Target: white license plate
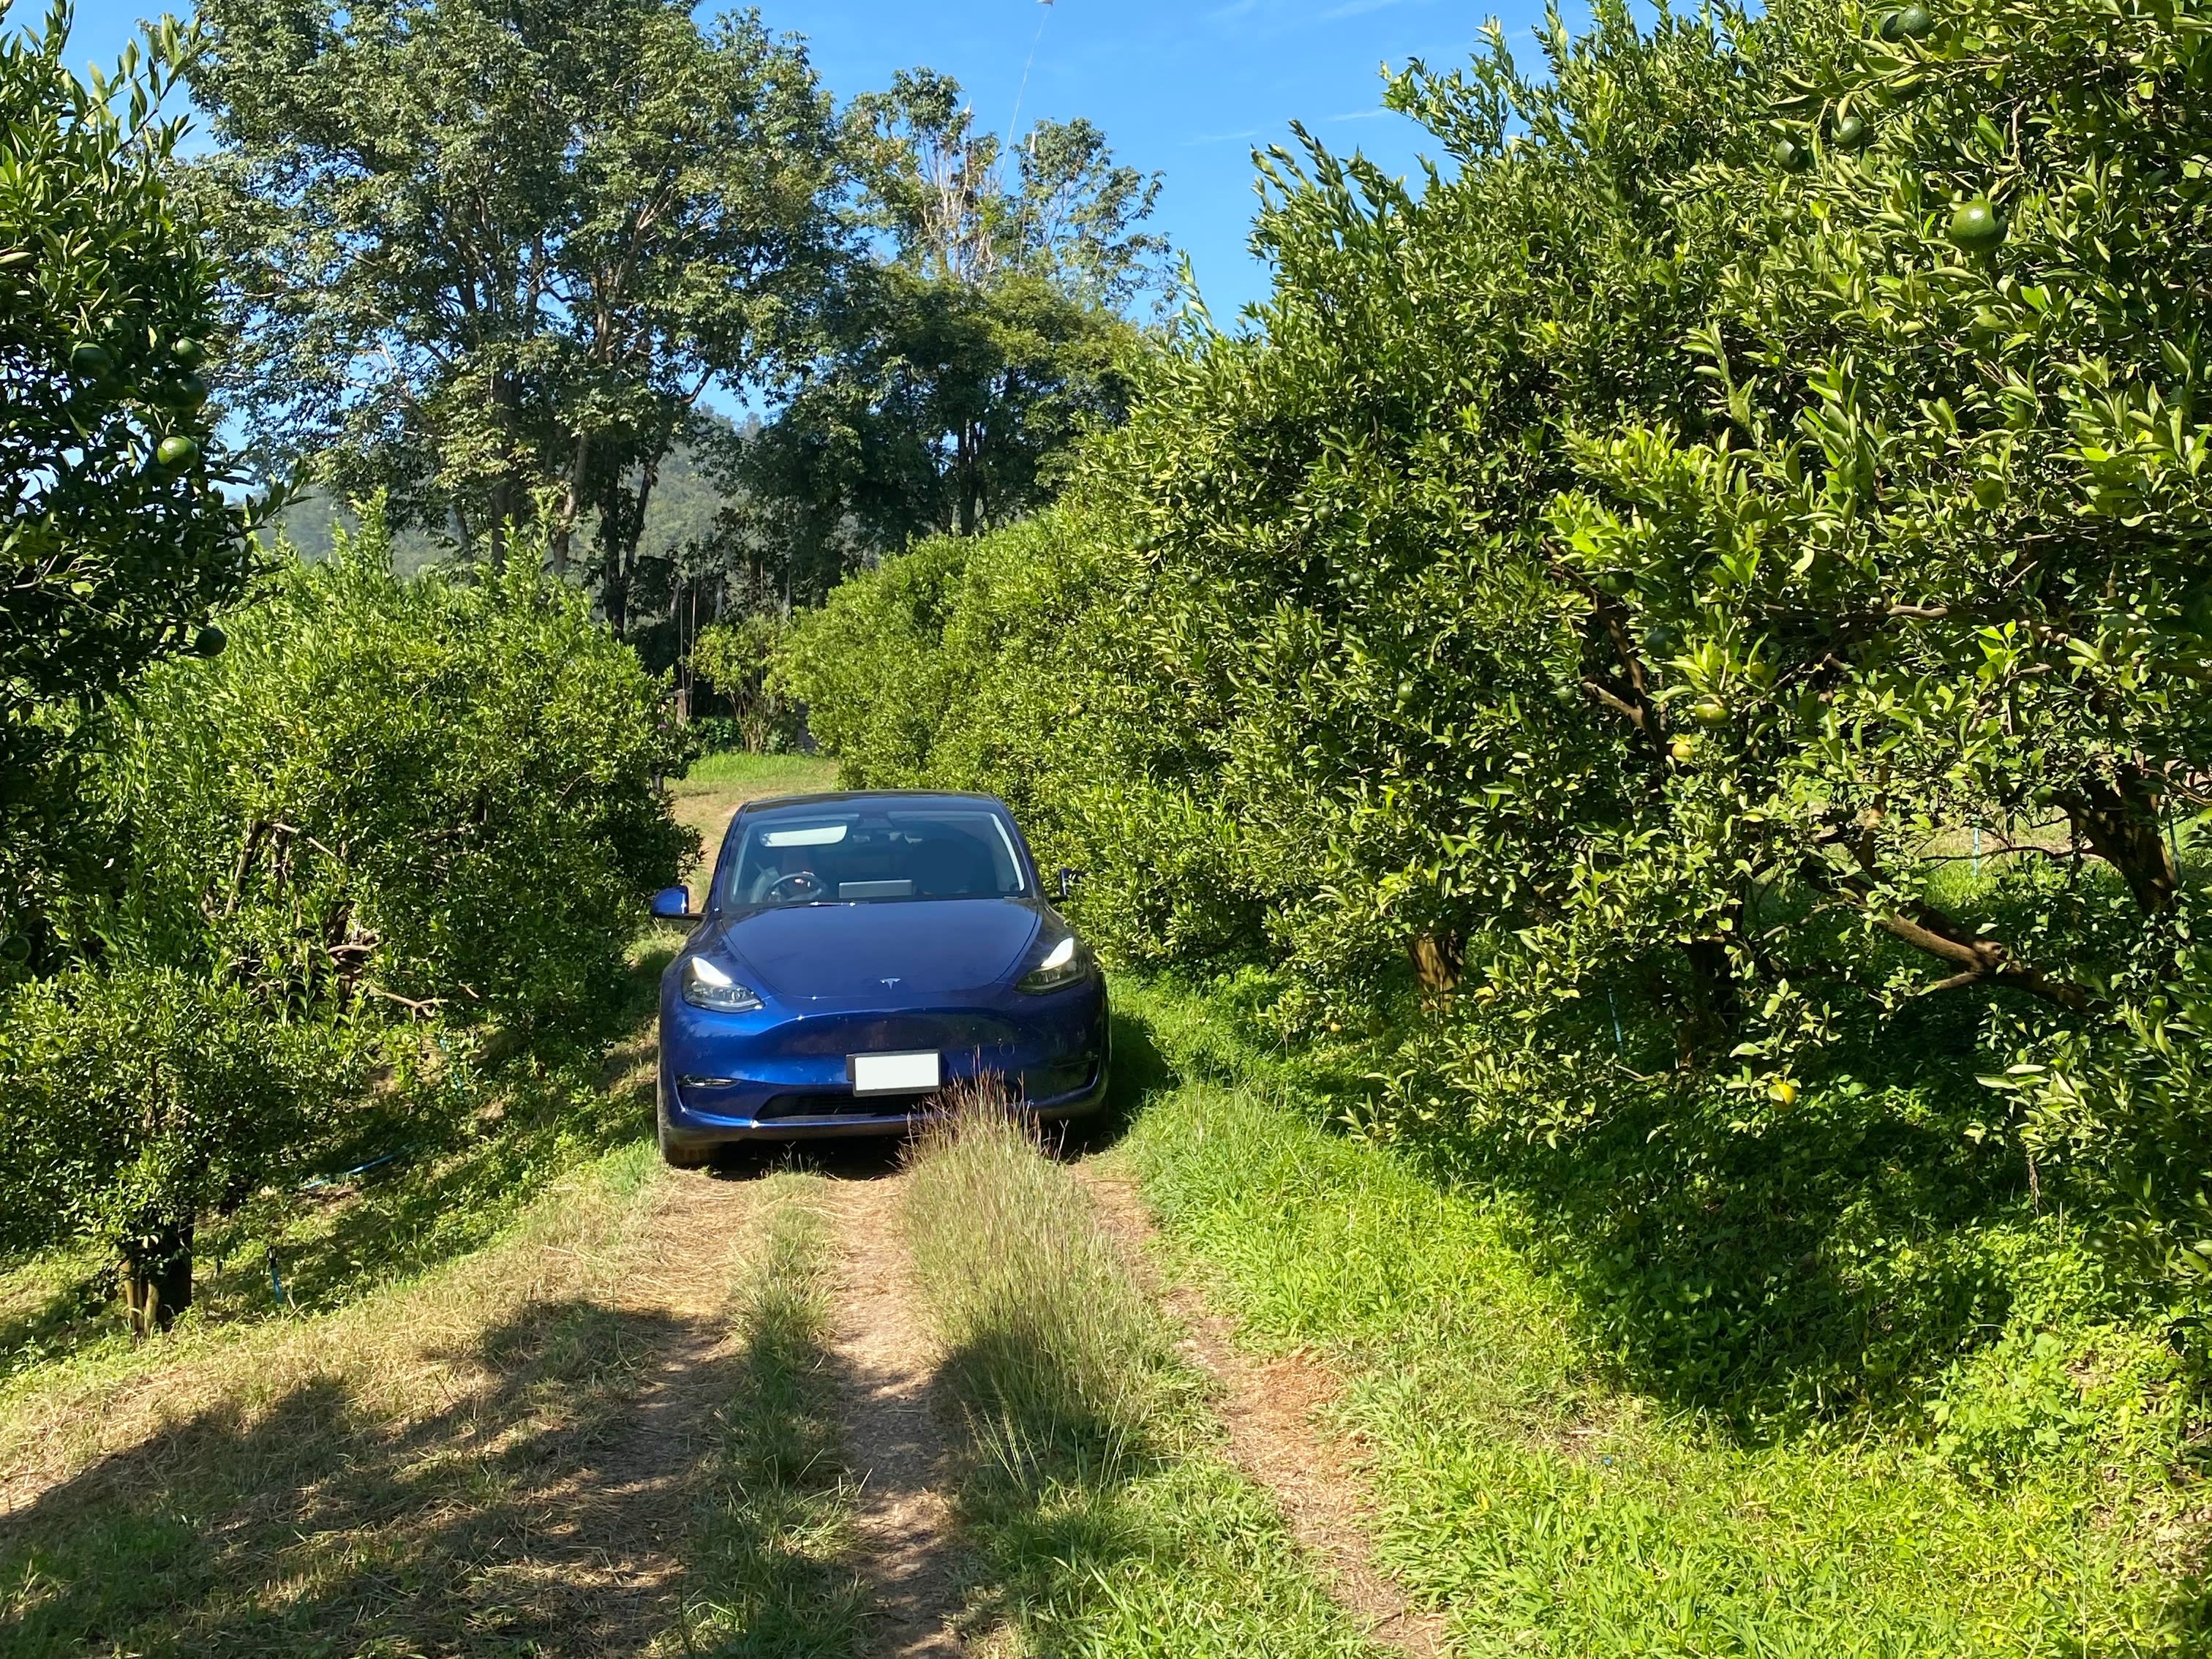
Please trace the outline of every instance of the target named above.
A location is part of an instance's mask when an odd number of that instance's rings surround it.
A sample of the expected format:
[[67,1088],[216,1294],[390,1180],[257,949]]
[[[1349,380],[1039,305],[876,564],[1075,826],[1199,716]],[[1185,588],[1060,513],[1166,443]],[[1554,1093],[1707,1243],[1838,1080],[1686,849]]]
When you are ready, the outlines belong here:
[[851,1074],[856,1096],[926,1093],[939,1088],[942,1081],[939,1054],[933,1053],[854,1055],[850,1058]]

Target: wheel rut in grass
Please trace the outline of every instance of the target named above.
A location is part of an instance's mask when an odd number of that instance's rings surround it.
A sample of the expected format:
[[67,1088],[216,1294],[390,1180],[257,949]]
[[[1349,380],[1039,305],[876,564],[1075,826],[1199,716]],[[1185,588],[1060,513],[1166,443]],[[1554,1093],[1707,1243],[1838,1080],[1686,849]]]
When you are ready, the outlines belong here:
[[[751,1188],[703,1176],[664,1176],[607,1256],[573,1262],[570,1285],[554,1275],[542,1305],[552,1328],[535,1332],[528,1311],[514,1334],[522,1375],[539,1373],[517,1413],[523,1437],[503,1459],[511,1486],[476,1527],[481,1555],[454,1585],[443,1607],[420,1609],[427,1637],[481,1622],[546,1656],[629,1656],[646,1652],[676,1624],[685,1583],[690,1528],[698,1493],[717,1460],[740,1346],[731,1309],[756,1194]],[[507,1357],[495,1348],[484,1356],[496,1369]]]
[[621,1276],[606,1298],[618,1313],[649,1322],[658,1339],[638,1359],[626,1409],[584,1431],[578,1462],[566,1480],[533,1494],[538,1512],[556,1516],[543,1545],[514,1569],[569,1603],[573,1644],[557,1651],[635,1654],[674,1620],[693,1496],[719,1446],[739,1340],[730,1316],[739,1249],[753,1206],[751,1189],[708,1177],[678,1177],[664,1182],[647,1220],[626,1243]]
[[882,1659],[915,1659],[965,1652],[955,1627],[962,1592],[954,1558],[952,1506],[945,1493],[948,1457],[936,1347],[922,1322],[897,1220],[905,1176],[842,1183],[830,1207],[841,1241],[833,1341],[845,1376],[848,1457],[860,1486],[860,1570],[874,1592],[878,1615],[872,1651]]
[[1350,1446],[1317,1425],[1316,1416],[1341,1390],[1328,1369],[1296,1352],[1265,1360],[1241,1352],[1234,1343],[1234,1322],[1215,1312],[1196,1289],[1165,1281],[1147,1251],[1155,1231],[1133,1182],[1079,1164],[1075,1170],[1097,1201],[1101,1219],[1147,1287],[1184,1323],[1186,1354],[1215,1379],[1220,1390],[1215,1406],[1237,1466],[1276,1497],[1294,1538],[1322,1569],[1337,1601],[1356,1619],[1371,1640],[1422,1659],[1439,1659],[1453,1651],[1443,1617],[1414,1608],[1402,1588],[1378,1571],[1373,1561],[1373,1511]]

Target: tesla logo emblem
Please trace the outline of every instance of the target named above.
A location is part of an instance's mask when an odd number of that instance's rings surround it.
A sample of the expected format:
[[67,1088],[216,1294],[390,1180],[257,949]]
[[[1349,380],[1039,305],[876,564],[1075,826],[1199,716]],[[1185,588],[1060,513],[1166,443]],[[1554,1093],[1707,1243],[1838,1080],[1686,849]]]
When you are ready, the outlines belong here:
[[881,983],[888,988],[894,988],[901,983],[902,980],[896,977],[882,979]]

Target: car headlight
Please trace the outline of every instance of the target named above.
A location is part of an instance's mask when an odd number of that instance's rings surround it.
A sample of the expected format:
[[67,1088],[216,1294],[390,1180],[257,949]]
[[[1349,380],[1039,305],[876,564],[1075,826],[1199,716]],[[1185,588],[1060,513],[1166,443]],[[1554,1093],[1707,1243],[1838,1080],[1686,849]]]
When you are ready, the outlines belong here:
[[1019,990],[1037,995],[1062,989],[1085,981],[1091,974],[1091,961],[1077,938],[1072,933],[1060,939],[1019,981]]
[[733,980],[731,976],[706,958],[694,956],[686,962],[681,980],[684,1001],[696,1007],[710,1012],[735,1013],[756,1011],[763,1006],[763,1001],[753,991]]

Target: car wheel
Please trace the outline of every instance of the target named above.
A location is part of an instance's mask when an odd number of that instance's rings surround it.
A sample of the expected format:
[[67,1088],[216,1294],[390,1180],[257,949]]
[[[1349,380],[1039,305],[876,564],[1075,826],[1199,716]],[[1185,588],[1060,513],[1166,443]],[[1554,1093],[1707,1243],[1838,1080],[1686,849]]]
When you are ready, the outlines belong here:
[[672,1169],[690,1170],[703,1169],[713,1162],[714,1153],[712,1148],[696,1148],[684,1146],[672,1142],[665,1118],[657,1109],[656,1114],[657,1137],[659,1152],[664,1163]]

